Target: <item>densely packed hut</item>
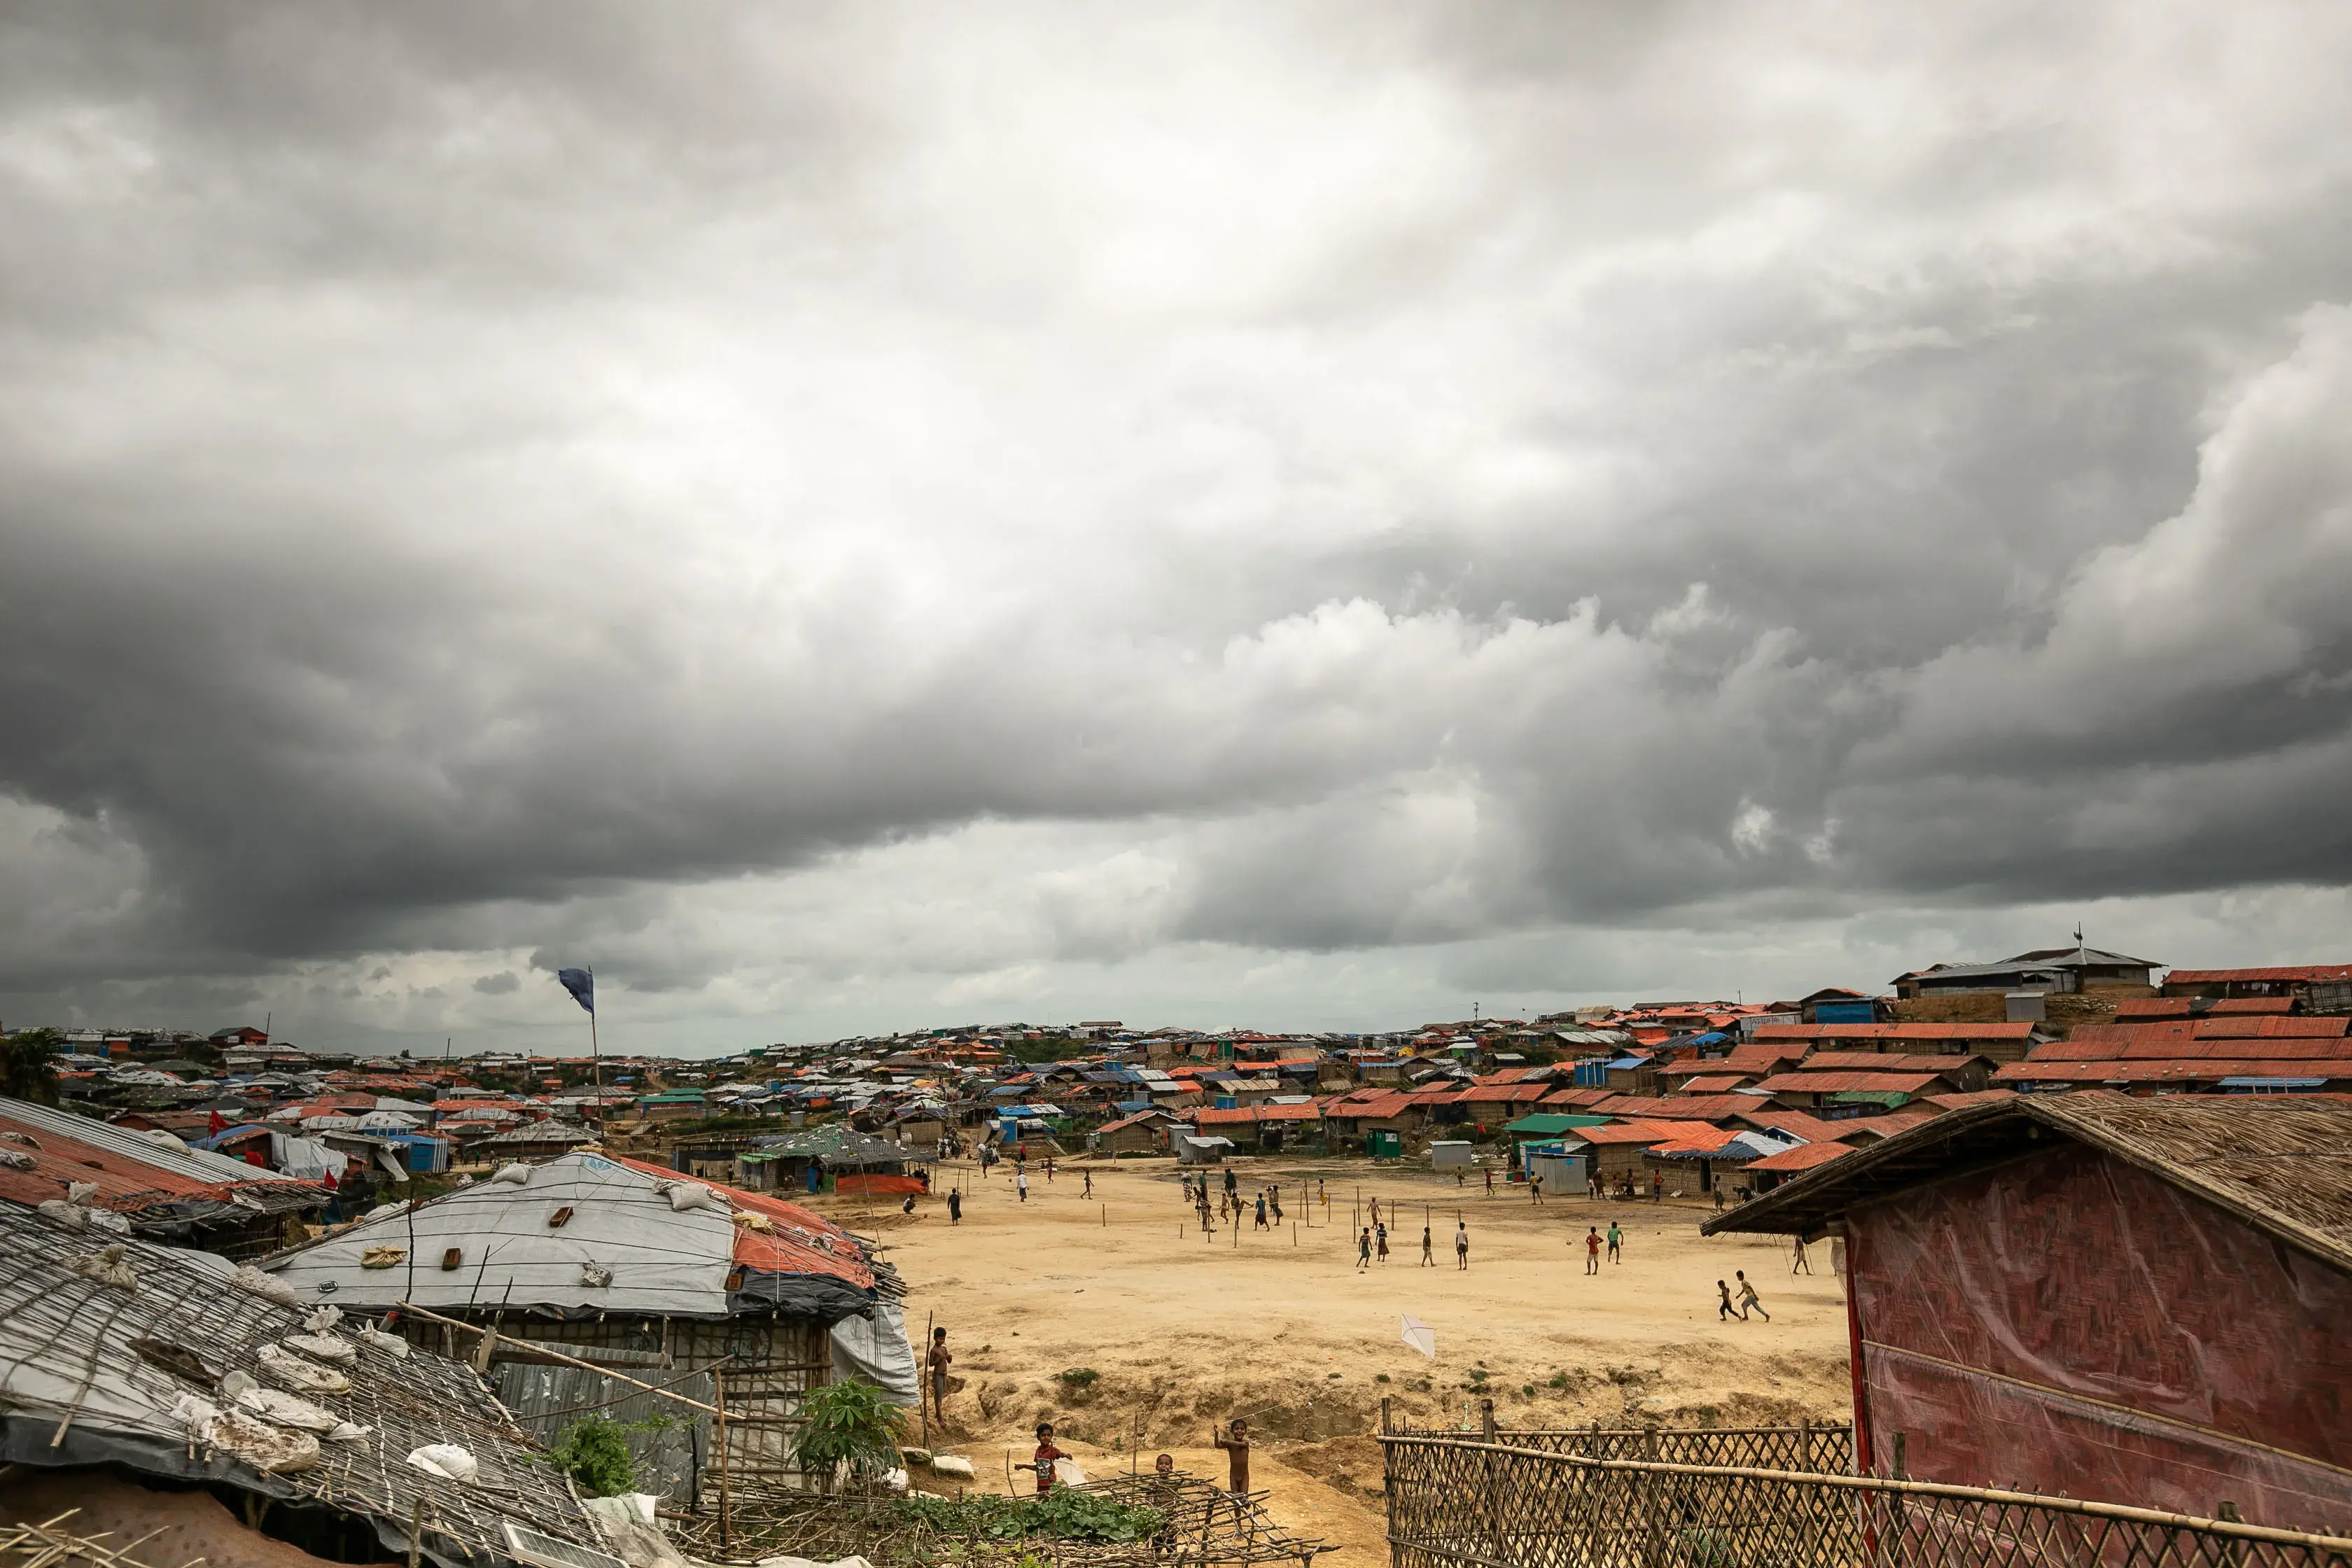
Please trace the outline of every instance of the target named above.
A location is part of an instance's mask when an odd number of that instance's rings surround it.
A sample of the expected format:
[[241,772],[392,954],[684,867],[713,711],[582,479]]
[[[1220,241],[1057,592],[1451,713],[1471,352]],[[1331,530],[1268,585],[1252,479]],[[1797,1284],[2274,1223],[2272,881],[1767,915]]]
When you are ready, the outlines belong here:
[[[242,1498],[247,1523],[324,1557],[361,1562],[406,1554],[415,1531],[422,1558],[447,1568],[488,1568],[513,1561],[516,1542],[534,1536],[593,1551],[599,1534],[560,1476],[544,1463],[468,1366],[271,1298],[272,1281],[206,1254],[75,1230],[20,1204],[0,1205],[0,1461],[43,1471],[111,1467],[169,1489],[204,1488]],[[464,1462],[444,1458],[459,1481],[411,1458],[435,1445],[464,1449]]]
[[131,1233],[150,1240],[195,1247],[233,1258],[260,1256],[301,1235],[300,1220],[324,1208],[331,1194],[318,1184],[295,1180],[234,1158],[186,1147],[170,1133],[118,1127],[65,1111],[11,1099],[0,1099],[0,1199],[33,1205],[52,1202],[120,1216]]
[[274,1261],[269,1268],[299,1299],[376,1314],[419,1307],[395,1321],[415,1342],[470,1351],[473,1336],[452,1324],[494,1326],[524,1358],[534,1342],[592,1359],[609,1352],[683,1372],[715,1371],[730,1422],[725,1468],[730,1475],[785,1471],[801,1395],[846,1368],[912,1405],[917,1397],[913,1352],[906,1342],[897,1274],[857,1238],[811,1211],[771,1196],[686,1177],[616,1155],[583,1151],[535,1166],[517,1164],[444,1198],[374,1217]]
[[1703,1229],[1843,1237],[1858,1441],[1864,1468],[1888,1474],[1898,1433],[1907,1439],[1906,1469],[1918,1479],[2070,1495],[2211,1517],[2227,1502],[2250,1522],[2327,1532],[2352,1524],[2352,1099],[2337,1096],[2129,1096],[2089,1090],[1976,1101],[1799,1175]]

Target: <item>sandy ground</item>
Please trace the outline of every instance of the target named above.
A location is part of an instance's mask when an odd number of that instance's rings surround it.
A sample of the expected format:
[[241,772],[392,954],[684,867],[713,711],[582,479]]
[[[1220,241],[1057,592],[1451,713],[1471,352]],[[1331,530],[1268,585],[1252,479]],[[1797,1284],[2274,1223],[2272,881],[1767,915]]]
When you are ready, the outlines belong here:
[[[1814,1275],[1791,1277],[1787,1244],[1775,1238],[1700,1237],[1700,1204],[1530,1202],[1525,1189],[1457,1187],[1453,1176],[1277,1157],[1233,1163],[1244,1195],[1279,1182],[1286,1221],[1277,1232],[1223,1226],[1204,1238],[1168,1161],[1068,1162],[1050,1184],[1033,1164],[1029,1202],[1017,1202],[1009,1168],[948,1167],[940,1184],[965,1187],[964,1222],[952,1228],[936,1198],[906,1217],[887,1205],[820,1199],[818,1206],[884,1244],[907,1281],[908,1336],[944,1326],[961,1380],[933,1445],[971,1456],[987,1485],[1005,1485],[1004,1462],[1026,1455],[1034,1422],[1050,1419],[1091,1473],[1170,1450],[1182,1468],[1222,1480],[1223,1457],[1208,1447],[1211,1422],[1246,1415],[1263,1448],[1251,1477],[1283,1525],[1334,1542],[1333,1568],[1374,1568],[1385,1560],[1377,1430],[1381,1398],[1392,1397],[1400,1424],[1475,1424],[1477,1397],[1491,1391],[1503,1425],[1725,1425],[1844,1418],[1849,1411],[1843,1304],[1824,1246],[1813,1248]],[[1715,1282],[1742,1268],[1755,1279],[1771,1321],[1717,1321]],[[1391,1258],[1359,1272],[1349,1224],[1376,1196],[1391,1224]],[[1622,1262],[1586,1276],[1582,1237],[1615,1217],[1628,1232]],[[1402,1342],[1401,1314],[1426,1322],[1437,1336],[1433,1363]],[[1470,1269],[1456,1270],[1450,1245],[1457,1215],[1471,1235]],[[1418,1266],[1425,1205],[1438,1266]],[[1301,1201],[1321,1177],[1329,1205]]]

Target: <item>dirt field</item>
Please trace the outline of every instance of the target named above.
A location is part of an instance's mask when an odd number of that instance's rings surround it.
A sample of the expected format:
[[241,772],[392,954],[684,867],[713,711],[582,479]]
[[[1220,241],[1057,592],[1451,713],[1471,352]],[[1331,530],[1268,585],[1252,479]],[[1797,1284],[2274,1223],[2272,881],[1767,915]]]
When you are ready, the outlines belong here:
[[[1224,1226],[1204,1238],[1168,1161],[1071,1162],[1049,1184],[1033,1164],[1029,1203],[1018,1203],[1007,1166],[983,1180],[971,1165],[946,1168],[940,1188],[961,1182],[968,1199],[960,1226],[935,1198],[908,1218],[886,1206],[820,1199],[820,1207],[885,1243],[908,1285],[908,1331],[919,1343],[927,1321],[947,1329],[961,1382],[933,1444],[971,1456],[987,1485],[1005,1486],[1005,1463],[1026,1456],[1034,1422],[1051,1419],[1090,1472],[1167,1449],[1192,1472],[1222,1479],[1223,1457],[1208,1447],[1211,1422],[1246,1415],[1263,1447],[1252,1478],[1285,1526],[1339,1544],[1331,1568],[1374,1568],[1384,1560],[1376,1430],[1381,1396],[1393,1396],[1401,1423],[1475,1424],[1476,1398],[1490,1391],[1503,1425],[1741,1424],[1845,1417],[1849,1410],[1843,1303],[1824,1245],[1813,1248],[1814,1276],[1792,1278],[1784,1243],[1698,1237],[1699,1204],[1530,1202],[1527,1194],[1422,1173],[1276,1158],[1233,1163],[1244,1196],[1279,1182],[1286,1221],[1278,1232]],[[1754,1278],[1772,1321],[1717,1321],[1715,1283],[1740,1268]],[[1359,1273],[1349,1225],[1376,1195],[1390,1224],[1391,1258]],[[1586,1277],[1582,1237],[1616,1218],[1627,1230],[1623,1261]],[[1401,1342],[1400,1314],[1425,1321],[1437,1336],[1433,1363]],[[1451,1244],[1457,1213],[1471,1236],[1470,1269],[1456,1270]],[[1437,1267],[1418,1266],[1425,1204]],[[1329,1207],[1301,1200],[1322,1179]]]

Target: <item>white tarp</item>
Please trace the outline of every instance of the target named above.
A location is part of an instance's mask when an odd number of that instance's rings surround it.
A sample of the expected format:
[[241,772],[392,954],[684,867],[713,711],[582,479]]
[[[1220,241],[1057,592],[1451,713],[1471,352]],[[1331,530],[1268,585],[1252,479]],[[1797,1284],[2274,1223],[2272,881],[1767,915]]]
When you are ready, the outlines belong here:
[[307,1139],[271,1131],[271,1163],[284,1173],[300,1180],[340,1182],[350,1158],[316,1139]]
[[[511,1300],[635,1313],[719,1316],[728,1310],[726,1281],[733,1253],[734,1227],[724,1209],[677,1211],[655,1190],[657,1179],[592,1153],[573,1153],[530,1169],[527,1184],[479,1182],[428,1205],[370,1219],[291,1256],[273,1271],[305,1300],[375,1310],[406,1300],[434,1310]],[[362,1268],[362,1257],[376,1247],[402,1249],[402,1260],[384,1269]],[[616,1283],[600,1288],[585,1284],[588,1262],[613,1270]],[[443,1256],[453,1247],[461,1253],[457,1268],[443,1270]],[[563,1226],[551,1228],[550,1217],[565,1206],[574,1211]]]
[[831,1357],[837,1378],[854,1376],[880,1387],[894,1404],[909,1407],[920,1405],[921,1395],[917,1360],[906,1331],[902,1309],[898,1302],[879,1301],[872,1320],[846,1317],[831,1329]]

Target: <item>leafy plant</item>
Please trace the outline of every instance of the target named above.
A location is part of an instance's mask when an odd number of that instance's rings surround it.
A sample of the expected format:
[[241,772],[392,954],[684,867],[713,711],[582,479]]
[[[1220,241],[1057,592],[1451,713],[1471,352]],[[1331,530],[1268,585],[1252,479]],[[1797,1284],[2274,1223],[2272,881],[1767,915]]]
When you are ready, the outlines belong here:
[[581,1489],[594,1497],[610,1497],[635,1490],[634,1460],[625,1440],[623,1425],[601,1415],[590,1415],[566,1426],[545,1457],[546,1462],[571,1478]]
[[1569,1379],[1564,1372],[1555,1372],[1552,1377],[1549,1379],[1546,1385],[1554,1389],[1566,1389],[1569,1385]]
[[1077,1392],[1090,1387],[1099,1379],[1099,1374],[1095,1369],[1084,1367],[1065,1370],[1057,1374],[1060,1381],[1067,1391]]
[[903,1516],[919,1521],[945,1536],[996,1542],[1039,1540],[1124,1543],[1154,1539],[1166,1530],[1166,1516],[1158,1510],[1119,1502],[1095,1493],[1057,1487],[1038,1497],[1020,1498],[972,1492],[955,1499],[916,1493],[894,1500],[892,1507]]
[[802,1404],[804,1423],[793,1442],[793,1458],[804,1472],[816,1478],[821,1490],[829,1490],[840,1471],[859,1478],[879,1475],[898,1466],[898,1441],[903,1435],[906,1418],[902,1410],[887,1403],[880,1387],[853,1379],[828,1384],[808,1392]]

